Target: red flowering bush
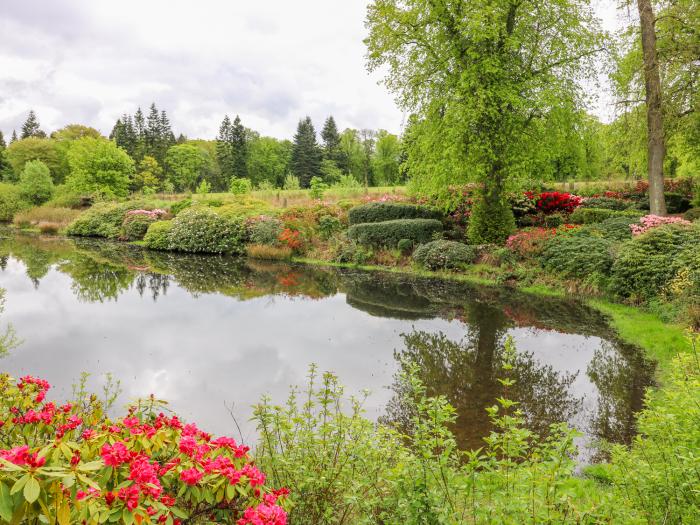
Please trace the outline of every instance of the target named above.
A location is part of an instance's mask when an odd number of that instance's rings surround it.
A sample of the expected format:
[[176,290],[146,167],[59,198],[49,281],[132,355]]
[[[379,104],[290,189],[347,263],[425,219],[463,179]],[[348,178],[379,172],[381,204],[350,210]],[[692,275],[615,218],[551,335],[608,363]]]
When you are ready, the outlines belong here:
[[153,399],[130,408],[125,417],[112,421],[104,415],[102,404],[93,396],[74,404],[58,405],[45,399],[49,386],[46,381],[28,376],[16,382],[7,375],[0,375],[0,443],[7,448],[0,449],[0,522],[25,523],[57,523],[61,525],[76,523],[163,523],[167,525],[182,523],[214,523],[244,525],[286,525],[286,511],[280,506],[287,494],[287,490],[272,491],[265,484],[265,476],[252,462],[247,448],[226,437],[215,438],[191,424],[185,424],[176,417],[156,413],[160,403]]
[[539,211],[546,214],[557,213],[571,213],[582,203],[582,199],[578,196],[567,193],[553,191],[551,192],[544,192],[539,195],[536,201],[536,206]]
[[278,239],[282,243],[295,252],[300,250],[302,246],[302,240],[300,237],[300,231],[296,230],[293,230],[289,228],[285,228],[279,235]]

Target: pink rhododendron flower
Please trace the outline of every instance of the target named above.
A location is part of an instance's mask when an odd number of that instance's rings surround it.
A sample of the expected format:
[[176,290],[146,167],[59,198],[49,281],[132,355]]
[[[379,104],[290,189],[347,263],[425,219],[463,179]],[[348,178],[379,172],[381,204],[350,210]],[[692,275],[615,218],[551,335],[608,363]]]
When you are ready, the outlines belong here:
[[102,448],[101,455],[106,465],[116,467],[131,460],[131,454],[123,442],[118,442],[111,446],[106,443]]
[[631,224],[630,228],[633,236],[638,236],[652,229],[663,225],[672,224],[686,225],[689,226],[693,223],[679,217],[667,217],[655,215],[646,215],[640,219],[640,224]]
[[196,485],[200,481],[204,474],[195,468],[191,468],[184,470],[180,473],[180,479],[184,482],[189,485]]
[[270,505],[264,503],[253,508],[249,508],[244,512],[244,516],[238,521],[238,525],[287,525],[287,516],[284,510],[280,507],[276,505]]

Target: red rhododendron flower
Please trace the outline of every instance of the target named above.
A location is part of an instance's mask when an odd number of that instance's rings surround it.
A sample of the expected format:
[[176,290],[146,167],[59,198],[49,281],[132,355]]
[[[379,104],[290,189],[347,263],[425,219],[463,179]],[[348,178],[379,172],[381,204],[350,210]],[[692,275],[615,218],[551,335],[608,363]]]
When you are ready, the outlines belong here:
[[195,468],[191,468],[184,470],[180,473],[180,479],[184,482],[189,485],[196,485],[200,481],[204,474]]

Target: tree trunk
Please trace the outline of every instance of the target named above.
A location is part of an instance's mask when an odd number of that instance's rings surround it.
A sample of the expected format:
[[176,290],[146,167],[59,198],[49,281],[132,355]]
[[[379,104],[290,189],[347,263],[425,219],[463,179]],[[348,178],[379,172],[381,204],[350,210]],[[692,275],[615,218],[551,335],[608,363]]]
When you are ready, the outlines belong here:
[[648,171],[650,210],[653,215],[666,215],[667,211],[664,196],[664,186],[663,165],[665,154],[665,142],[663,126],[662,99],[662,92],[656,46],[655,21],[651,0],[637,0],[640,19],[644,69],[647,115],[648,147]]

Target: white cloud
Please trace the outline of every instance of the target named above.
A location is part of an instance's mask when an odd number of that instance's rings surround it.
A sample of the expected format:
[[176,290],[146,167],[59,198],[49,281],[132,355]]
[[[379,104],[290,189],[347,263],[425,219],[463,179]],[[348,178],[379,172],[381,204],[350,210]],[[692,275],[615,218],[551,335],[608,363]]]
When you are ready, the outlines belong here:
[[[251,2],[219,0],[124,0],[118,2],[71,0],[0,0],[3,15],[0,21],[0,128],[7,134],[20,127],[30,107],[36,111],[47,132],[72,122],[88,123],[107,134],[120,114],[133,112],[140,104],[145,110],[152,100],[169,113],[175,131],[192,137],[213,138],[224,114],[239,114],[246,125],[266,134],[291,138],[299,119],[309,113],[318,129],[327,115],[333,114],[341,127],[383,128],[399,132],[404,117],[385,88],[378,84],[381,75],[366,73],[364,60],[365,0],[315,0]],[[601,16],[614,17],[614,10],[602,3]]]

